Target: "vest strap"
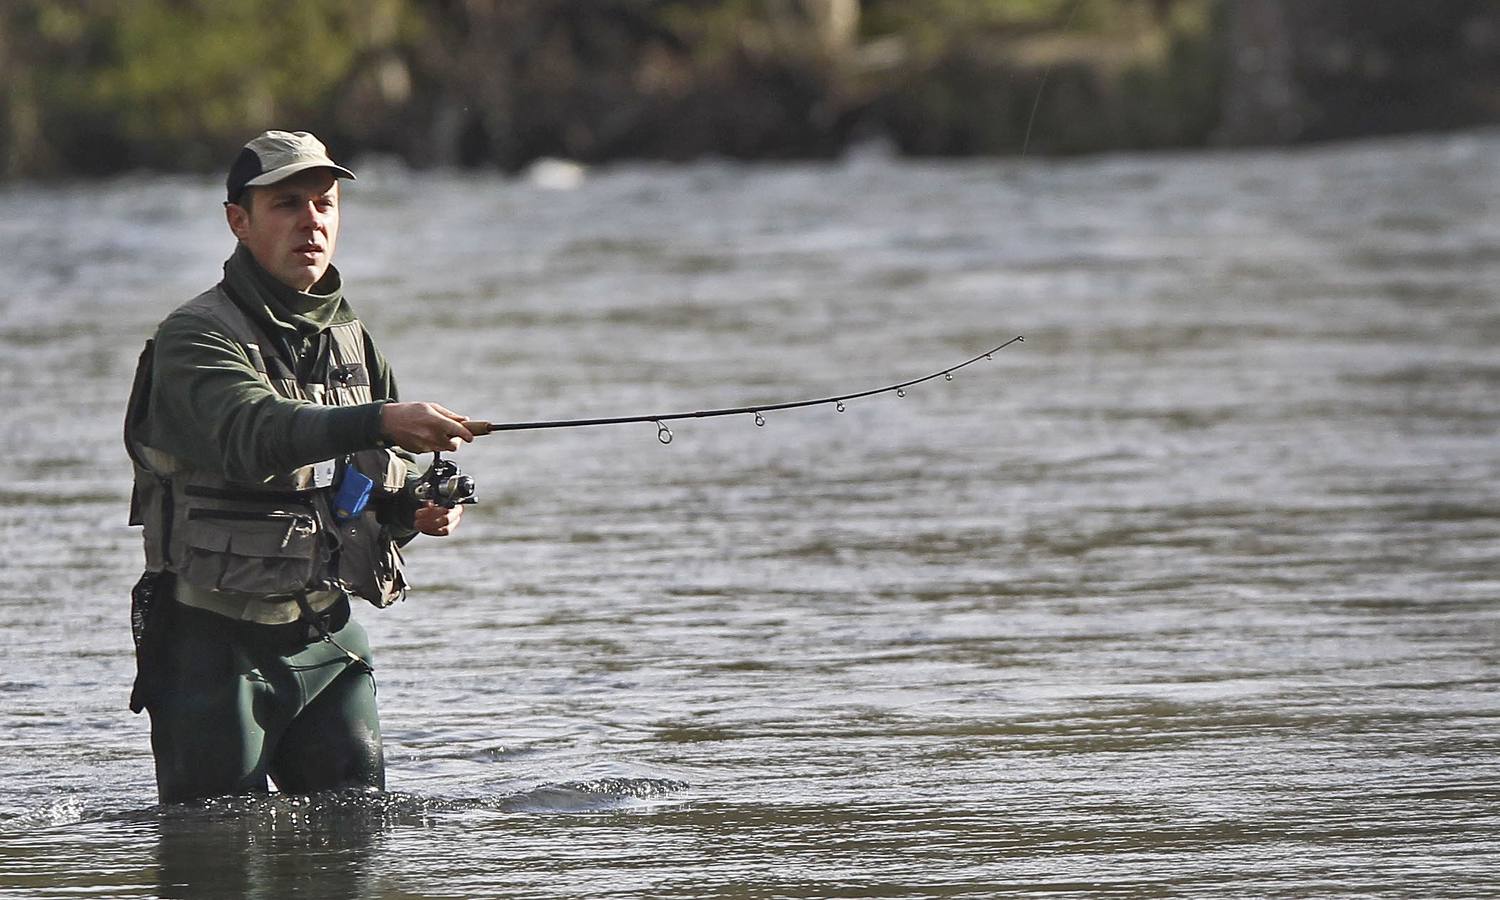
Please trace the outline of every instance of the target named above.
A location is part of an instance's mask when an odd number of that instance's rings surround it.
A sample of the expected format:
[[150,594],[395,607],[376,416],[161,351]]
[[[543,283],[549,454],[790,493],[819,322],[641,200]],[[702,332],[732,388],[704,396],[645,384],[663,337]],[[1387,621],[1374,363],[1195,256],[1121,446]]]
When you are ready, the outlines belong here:
[[316,489],[304,491],[291,491],[259,490],[217,487],[195,484],[189,484],[184,490],[186,496],[237,502],[275,501],[291,503],[308,504],[313,503],[318,492],[325,489]]

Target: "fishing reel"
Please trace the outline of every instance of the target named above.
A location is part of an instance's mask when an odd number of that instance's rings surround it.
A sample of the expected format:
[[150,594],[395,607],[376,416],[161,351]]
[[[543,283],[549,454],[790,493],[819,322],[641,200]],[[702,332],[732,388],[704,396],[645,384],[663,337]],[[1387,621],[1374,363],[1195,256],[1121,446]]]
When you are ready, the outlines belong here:
[[440,453],[434,453],[432,465],[420,479],[407,485],[406,494],[417,509],[429,502],[449,509],[462,504],[473,504],[477,502],[475,481],[472,477],[464,473],[450,460],[442,459]]

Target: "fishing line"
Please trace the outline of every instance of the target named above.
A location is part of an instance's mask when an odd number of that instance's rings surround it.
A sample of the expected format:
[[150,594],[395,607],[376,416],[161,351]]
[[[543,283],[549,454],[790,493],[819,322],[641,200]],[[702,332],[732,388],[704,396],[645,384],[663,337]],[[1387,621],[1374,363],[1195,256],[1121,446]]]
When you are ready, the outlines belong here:
[[674,435],[666,423],[671,421],[741,415],[753,416],[755,425],[762,428],[766,423],[765,413],[832,404],[839,413],[845,412],[848,401],[894,392],[898,397],[906,397],[907,389],[939,378],[952,382],[954,373],[981,360],[992,359],[994,353],[1025,339],[1019,335],[958,364],[941,369],[928,375],[880,387],[813,399],[777,402],[755,405],[662,414],[647,414],[592,418],[511,422],[472,420],[463,423],[473,435],[480,436],[498,432],[613,425],[636,423],[656,424],[658,440],[664,444],[670,444]]
[[[1020,158],[1024,159],[1028,152],[1034,124],[1037,118],[1045,88],[1052,72],[1056,65],[1056,59],[1052,59],[1044,70],[1033,102],[1024,133],[1020,154]],[[1075,0],[1070,9],[1068,15],[1063,24],[1061,31],[1066,34],[1070,29],[1083,0]]]

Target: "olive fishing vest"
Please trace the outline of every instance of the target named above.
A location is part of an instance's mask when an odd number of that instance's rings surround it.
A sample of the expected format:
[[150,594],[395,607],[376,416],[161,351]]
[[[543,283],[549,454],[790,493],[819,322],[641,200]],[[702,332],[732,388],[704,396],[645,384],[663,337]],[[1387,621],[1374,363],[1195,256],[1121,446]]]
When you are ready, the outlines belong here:
[[[154,341],[148,341],[137,368],[125,426],[125,441],[135,469],[130,523],[143,526],[147,570],[172,572],[197,589],[255,595],[269,601],[287,601],[314,591],[342,590],[384,607],[403,597],[406,589],[399,550],[376,510],[405,487],[405,461],[387,450],[372,448],[336,460],[299,467],[257,483],[237,482],[146,445]],[[243,347],[257,374],[283,397],[327,405],[352,405],[372,402],[364,329],[357,320],[327,327],[319,339],[324,343],[311,370],[299,374],[276,346],[229,297],[221,284],[190,301],[181,309],[209,318]],[[373,481],[371,500],[359,513],[334,515],[334,485],[351,468]]]

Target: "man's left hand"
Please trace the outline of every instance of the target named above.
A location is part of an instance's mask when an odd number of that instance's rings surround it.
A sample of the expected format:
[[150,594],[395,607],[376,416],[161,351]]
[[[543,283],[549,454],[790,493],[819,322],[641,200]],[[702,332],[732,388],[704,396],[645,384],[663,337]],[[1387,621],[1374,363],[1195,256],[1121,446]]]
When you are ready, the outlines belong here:
[[414,525],[420,533],[433,536],[448,536],[457,528],[461,519],[463,509],[462,505],[446,508],[429,501],[422,507],[417,509],[414,514]]

